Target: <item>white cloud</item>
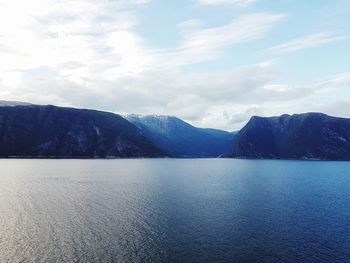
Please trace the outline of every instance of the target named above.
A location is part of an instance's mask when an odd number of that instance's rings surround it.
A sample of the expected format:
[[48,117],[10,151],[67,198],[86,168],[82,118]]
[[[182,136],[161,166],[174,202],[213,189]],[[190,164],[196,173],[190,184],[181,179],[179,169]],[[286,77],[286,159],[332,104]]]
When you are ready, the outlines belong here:
[[256,13],[239,17],[229,23],[222,26],[208,28],[194,31],[184,35],[184,38],[181,44],[178,48],[171,50],[162,50],[164,51],[160,54],[166,57],[165,61],[169,64],[182,65],[199,63],[216,58],[221,54],[221,49],[227,46],[235,44],[249,41],[261,38],[278,22],[286,16],[280,14]]
[[350,36],[338,35],[328,32],[324,32],[322,33],[318,33],[306,36],[299,38],[293,39],[285,43],[278,45],[275,46],[269,49],[271,52],[286,53],[297,51],[303,49],[310,48],[325,44],[342,40],[350,38]]
[[198,0],[198,4],[203,5],[230,5],[245,6],[249,5],[257,1],[255,0]]
[[142,39],[137,35],[131,31],[123,31],[116,31],[109,34],[106,40],[106,44],[112,49],[110,55],[119,57],[120,62],[116,68],[110,68],[105,72],[112,77],[117,77],[115,76],[131,73],[140,73],[152,63],[153,59],[150,54],[148,54],[145,46]]
[[289,84],[273,84],[276,80],[262,85],[257,89],[249,93],[251,100],[245,100],[240,103],[235,102],[230,105],[218,106],[215,111],[210,111],[217,113],[210,119],[202,119],[204,125],[208,123],[216,123],[216,126],[228,129],[239,129],[247,122],[252,115],[267,116],[277,116],[285,113],[289,114],[311,112],[322,112],[334,116],[345,117],[349,117],[350,101],[348,94],[350,86],[350,71],[336,76],[329,76],[325,79],[316,83],[300,84],[291,85]]
[[203,21],[199,19],[191,19],[184,21],[178,24],[177,27],[178,30],[183,33],[188,33],[193,31],[196,30],[203,25]]
[[[138,22],[133,12],[128,9],[130,5],[143,6],[147,1],[125,1],[91,0],[87,1],[79,0],[70,1],[69,6],[65,0],[35,0],[17,11],[20,0],[6,1],[0,0],[3,6],[0,10],[0,58],[2,62],[0,66],[0,72],[3,76],[3,82],[8,86],[17,86],[20,73],[17,78],[12,78],[14,70],[27,76],[33,69],[48,68],[63,78],[86,84],[85,78],[95,78],[111,80],[124,75],[134,75],[160,67],[166,67],[171,68],[189,64],[198,63],[217,58],[221,53],[223,47],[259,38],[268,32],[275,23],[282,19],[283,15],[259,13],[240,17],[228,24],[222,26],[203,29],[194,29],[190,32],[183,32],[183,39],[177,48],[160,50],[149,47],[145,41],[135,31]],[[178,27],[190,27],[201,22],[198,20],[189,20]],[[11,78],[4,80],[10,74]]]
[[[135,65],[140,62],[134,57],[141,53],[136,51],[141,40],[132,32],[138,21],[130,8],[144,5],[147,1],[133,0],[129,1],[87,0],[73,0],[68,2],[63,0],[56,1],[52,0],[34,0],[29,3],[18,0],[8,1],[0,0],[0,58],[2,62],[0,66],[1,75],[7,75],[14,71],[23,72],[46,67],[67,78],[83,78],[100,74],[102,69],[117,67],[127,72],[137,70]],[[80,67],[61,67],[73,63]],[[119,33],[120,38],[117,43],[112,41]]]
[[338,74],[319,84],[317,84],[323,88],[323,89],[328,88],[328,89],[333,87],[336,86],[341,86],[346,87],[350,86],[350,74],[349,72],[345,72],[347,73]]

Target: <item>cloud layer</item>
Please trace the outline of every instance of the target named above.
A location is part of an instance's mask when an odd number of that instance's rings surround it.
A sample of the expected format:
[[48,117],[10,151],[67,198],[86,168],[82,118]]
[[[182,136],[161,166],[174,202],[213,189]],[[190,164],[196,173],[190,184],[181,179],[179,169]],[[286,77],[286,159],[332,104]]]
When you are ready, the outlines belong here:
[[348,39],[350,38],[350,36],[342,35],[337,35],[333,33],[329,32],[322,32],[324,33],[319,33],[313,34],[298,38],[290,40],[287,42],[273,47],[269,49],[271,52],[286,53],[314,47],[329,43],[343,40]]

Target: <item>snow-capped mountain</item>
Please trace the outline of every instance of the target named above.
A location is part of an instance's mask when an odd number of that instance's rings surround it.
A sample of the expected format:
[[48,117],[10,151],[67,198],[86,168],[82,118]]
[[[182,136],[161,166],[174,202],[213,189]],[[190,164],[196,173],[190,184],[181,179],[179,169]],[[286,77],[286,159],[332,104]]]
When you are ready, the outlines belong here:
[[152,115],[146,115],[144,116],[131,114],[124,117],[139,128],[142,133],[156,145],[171,156],[176,157],[216,157],[227,154],[232,148],[234,138],[234,134],[222,130],[198,128],[191,125],[178,118],[170,116]]

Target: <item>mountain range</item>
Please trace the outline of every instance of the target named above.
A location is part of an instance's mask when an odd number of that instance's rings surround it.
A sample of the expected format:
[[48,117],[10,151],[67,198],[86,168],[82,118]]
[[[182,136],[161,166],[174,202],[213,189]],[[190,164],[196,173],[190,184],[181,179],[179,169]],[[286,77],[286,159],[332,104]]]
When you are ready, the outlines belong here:
[[197,128],[178,118],[170,116],[148,115],[137,115],[133,114],[124,116],[112,113],[94,110],[59,107],[48,105],[35,105],[19,102],[0,101],[0,157],[84,158],[142,158],[167,157],[180,158],[221,157],[263,159],[310,159],[333,160],[350,160],[350,119],[333,117],[320,113],[310,113],[289,115],[285,114],[277,117],[265,117],[253,116],[242,129],[237,132],[230,132],[214,129]]

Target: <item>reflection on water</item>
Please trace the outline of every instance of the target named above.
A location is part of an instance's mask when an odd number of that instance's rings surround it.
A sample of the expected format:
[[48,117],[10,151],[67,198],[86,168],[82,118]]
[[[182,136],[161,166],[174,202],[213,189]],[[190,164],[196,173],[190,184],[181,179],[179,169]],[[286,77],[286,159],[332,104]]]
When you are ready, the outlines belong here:
[[244,262],[311,262],[350,261],[350,162],[260,161],[217,159],[181,160],[163,159],[145,160],[0,160],[1,169],[0,182],[0,262]]

